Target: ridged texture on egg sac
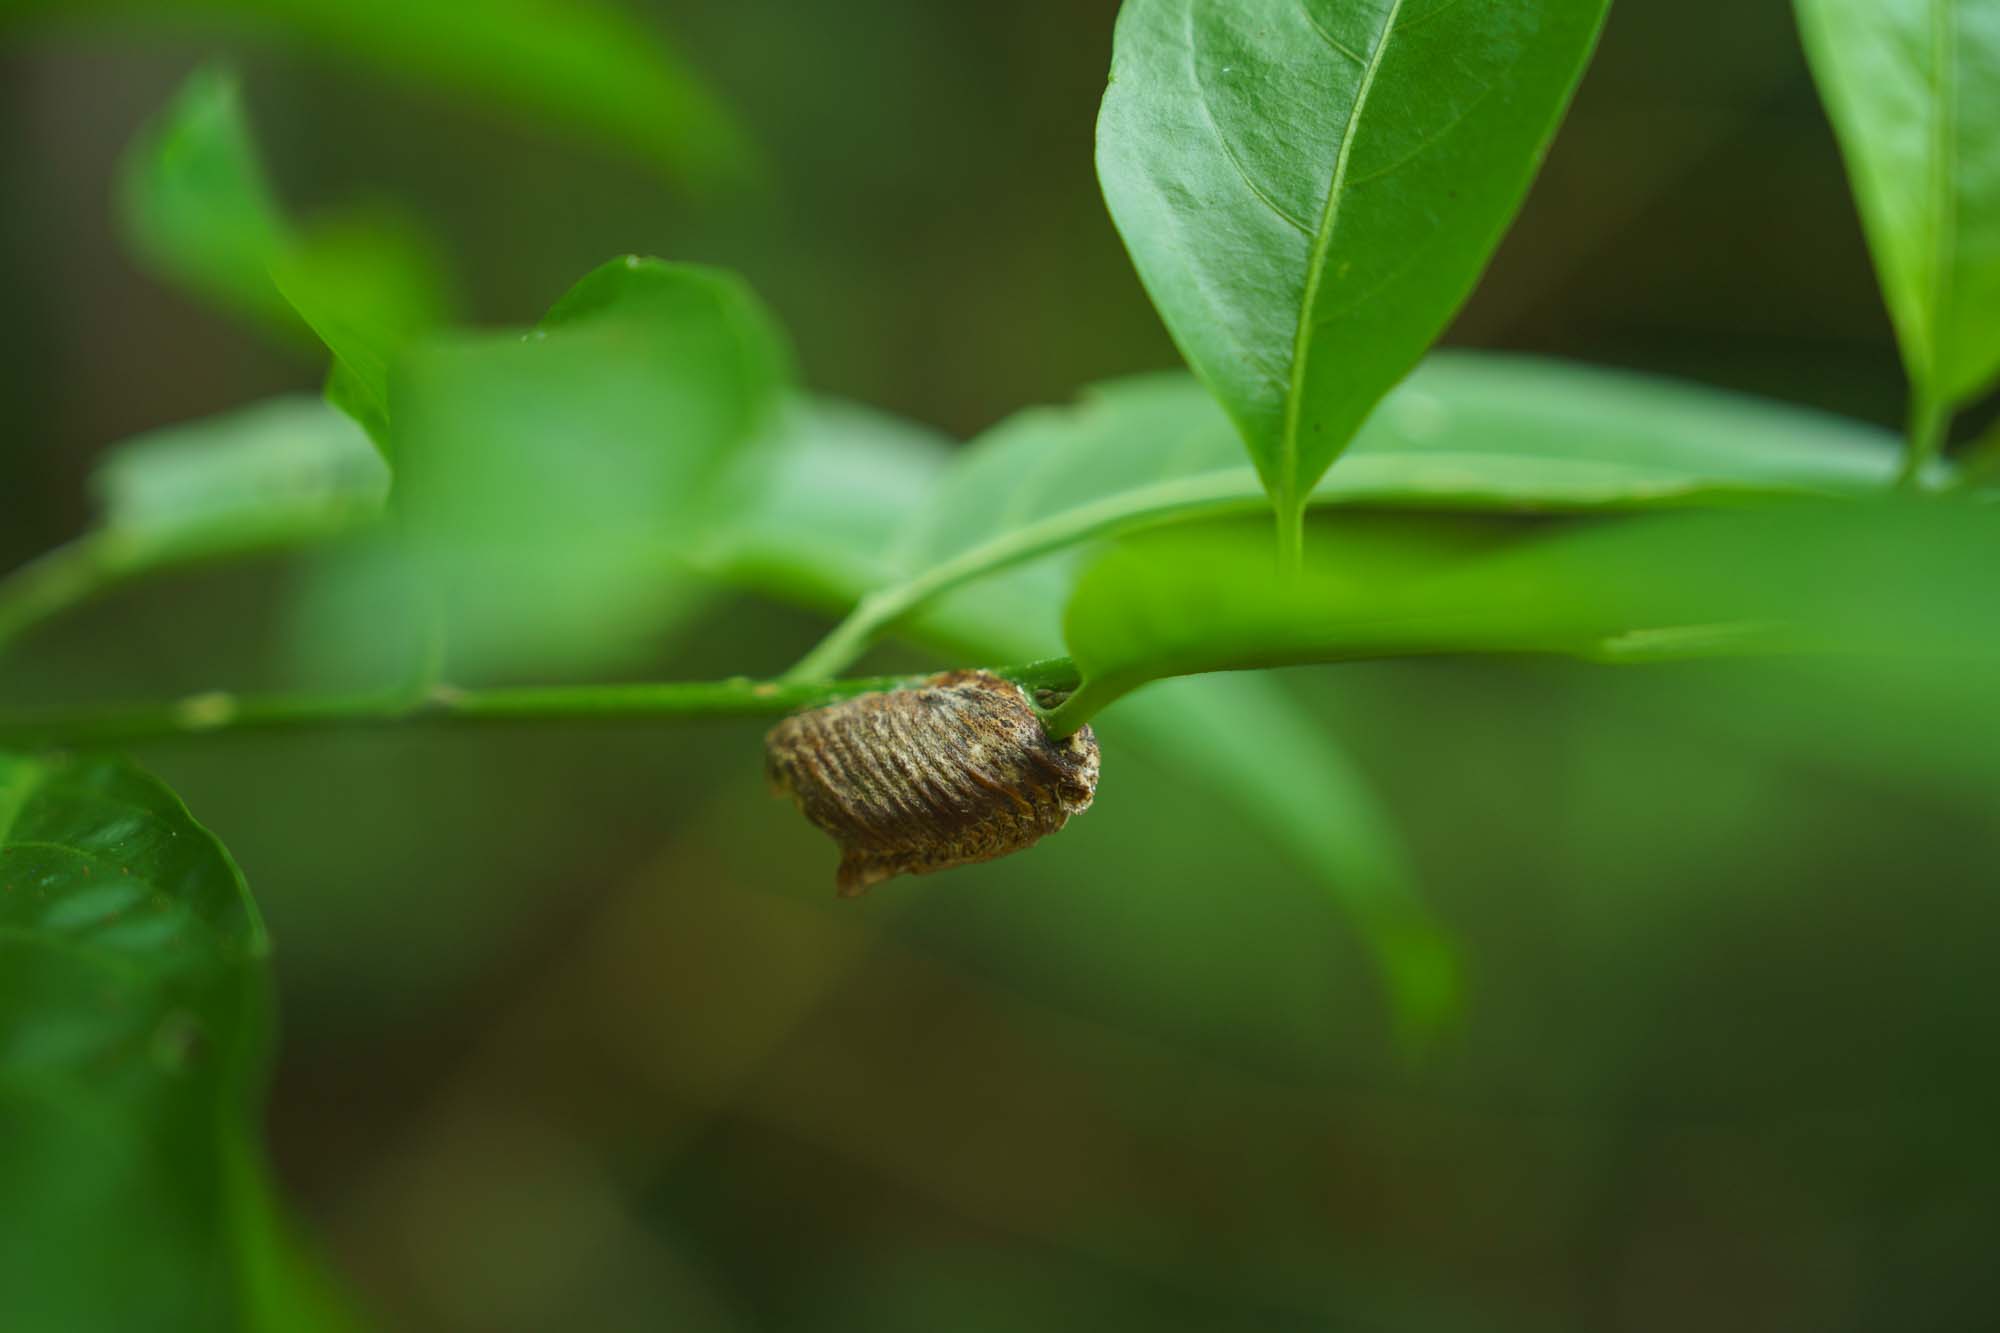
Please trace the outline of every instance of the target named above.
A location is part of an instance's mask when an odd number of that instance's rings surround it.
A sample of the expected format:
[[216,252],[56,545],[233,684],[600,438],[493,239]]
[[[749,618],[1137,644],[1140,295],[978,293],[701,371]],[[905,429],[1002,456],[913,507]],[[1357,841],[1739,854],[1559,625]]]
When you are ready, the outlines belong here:
[[932,678],[913,688],[862,695],[789,717],[772,729],[766,739],[767,771],[776,790],[791,796],[804,815],[838,841],[844,853],[836,879],[842,896],[853,896],[894,875],[927,873],[1010,854],[1057,830],[1092,802],[1099,773],[1099,748],[1089,727],[1060,742],[1050,740],[1020,686],[985,671],[953,671]]

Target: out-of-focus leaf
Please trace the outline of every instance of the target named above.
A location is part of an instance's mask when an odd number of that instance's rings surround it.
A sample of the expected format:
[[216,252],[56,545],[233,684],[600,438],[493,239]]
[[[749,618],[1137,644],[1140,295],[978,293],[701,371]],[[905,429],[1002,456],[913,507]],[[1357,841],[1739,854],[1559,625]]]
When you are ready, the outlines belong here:
[[1324,729],[1275,679],[1257,674],[1215,675],[1163,681],[1147,694],[1126,700],[1095,723],[1108,744],[1126,737],[1171,765],[1177,777],[1209,794],[1306,870],[1349,916],[1375,960],[1400,1035],[1408,1049],[1419,1050],[1457,1019],[1461,1000],[1459,961],[1455,944],[1425,899],[1399,829],[1338,737]]
[[339,1324],[274,1215],[258,1144],[255,1103],[261,1095],[270,1029],[268,942],[242,878],[224,850],[161,784],[117,761],[0,754],[0,1190],[0,1281],[9,1326],[22,1329],[307,1330]]
[[146,434],[113,449],[93,477],[103,510],[96,537],[106,558],[125,577],[167,566],[296,544],[351,530],[382,515],[389,489],[388,469],[357,424],[322,401],[312,398],[278,398],[209,419]]
[[33,26],[102,29],[112,23],[193,28],[202,33],[228,32],[288,43],[311,55],[343,57],[413,85],[443,88],[634,154],[690,185],[707,188],[743,183],[757,172],[757,155],[737,123],[657,29],[611,4],[580,0],[330,0],[11,0],[0,6],[0,23],[10,18]]
[[740,455],[718,486],[710,507],[715,516],[696,563],[761,591],[823,610],[846,608],[857,592],[893,581],[901,573],[890,552],[891,536],[925,508],[952,455],[950,444],[937,432],[864,407],[830,399],[798,399],[787,405],[780,425],[767,440]]
[[1126,0],[1117,25],[1111,74],[1098,127],[1098,170],[1110,209],[1148,291],[1191,366],[1227,409],[1288,529],[1318,480],[1383,395],[1410,370],[1468,294],[1524,195],[1594,42],[1607,0],[1526,0],[1500,5],[1441,0]]
[[706,496],[736,452],[752,445],[773,422],[782,404],[789,363],[783,339],[747,286],[722,272],[631,257],[611,261],[583,279],[532,332],[441,336],[412,346],[392,373],[393,437],[402,507],[422,579],[436,582],[457,664],[477,670],[577,666],[616,661],[640,644],[690,589],[683,567],[703,528]]
[[317,225],[269,263],[270,280],[334,358],[326,390],[328,400],[362,424],[379,447],[390,438],[388,415],[388,366],[401,347],[412,338],[445,322],[450,304],[444,289],[443,262],[420,231],[391,213],[352,213]]
[[1274,581],[1268,540],[1242,523],[1195,524],[1133,538],[1107,553],[1080,578],[1065,617],[1065,633],[1084,682],[1056,718],[1059,727],[1073,727],[1116,698],[1153,679],[1202,672],[1363,658],[1454,653],[1554,653],[1617,661],[1796,651],[1990,653],[2000,623],[1978,581],[2000,555],[2000,520],[1980,504],[1801,504],[1767,511],[1653,516],[1574,526],[1350,516],[1320,525],[1313,555],[1297,581]]
[[1815,79],[1839,139],[1883,290],[1911,379],[1925,397],[1946,405],[1963,402],[1992,383],[2000,363],[2000,166],[2000,6],[1989,0],[1795,0],[1798,18]]
[[[1450,1019],[1457,1001],[1455,952],[1425,905],[1399,837],[1334,737],[1321,730],[1274,681],[1218,677],[1184,680],[1124,703],[1099,726],[1112,755],[1126,742],[1149,753],[1270,839],[1350,911],[1380,963],[1399,1026],[1414,1045]],[[909,534],[930,514],[961,478],[944,443],[926,430],[839,404],[802,405],[767,449],[747,456],[727,492],[732,498],[702,563],[713,572],[745,588],[824,609],[842,610],[904,569]],[[932,601],[901,627],[905,636],[963,662],[1025,661],[1051,655],[1062,642],[1058,614],[1069,586],[1069,562],[1046,560],[1007,570]]]
[[[1431,356],[1371,417],[1341,468],[1323,477],[1309,498],[1310,505],[1508,512],[1646,508],[1775,497],[1868,494],[1897,475],[1898,445],[1882,431],[1820,413],[1662,379],[1541,359],[1458,352]],[[795,670],[804,675],[841,670],[869,637],[950,590],[1022,562],[1100,536],[1193,517],[1258,510],[1266,501],[1221,408],[1186,374],[1153,374],[1099,385],[1072,408],[1030,408],[967,447],[928,503],[916,510],[894,552],[897,569],[872,588],[859,611]]]
[[380,209],[356,212],[296,230],[285,218],[265,177],[245,118],[238,81],[224,70],[206,69],[193,74],[173,101],[127,150],[118,199],[122,223],[135,254],[159,275],[303,348],[316,336],[335,355],[330,397],[363,424],[378,444],[386,439],[387,362],[407,338],[442,321],[448,304],[441,256],[407,220]]
[[98,523],[80,539],[0,580],[0,647],[28,627],[115,585],[188,564],[303,544],[345,533],[377,521],[385,509],[390,481],[383,459],[355,423],[319,399],[281,397],[214,417],[145,434],[112,449],[92,476],[101,511]]
[[[1671,380],[1531,357],[1448,351],[1430,356],[1370,417],[1340,468],[1323,478],[1310,497],[1311,504],[1507,511],[1637,508],[1774,496],[1864,494],[1894,480],[1898,445],[1885,431],[1825,414]],[[1095,386],[1073,408],[1031,408],[969,445],[905,537],[902,562],[916,572],[996,542],[1037,548],[1024,529],[1073,540],[1196,513],[1255,509],[1262,494],[1224,413],[1190,375],[1143,375]]]
[[127,150],[119,176],[118,209],[129,248],[150,270],[211,302],[302,343],[308,334],[269,277],[268,263],[290,243],[289,228],[265,176],[243,112],[238,81],[227,71],[211,68],[193,74],[157,118],[146,126]]

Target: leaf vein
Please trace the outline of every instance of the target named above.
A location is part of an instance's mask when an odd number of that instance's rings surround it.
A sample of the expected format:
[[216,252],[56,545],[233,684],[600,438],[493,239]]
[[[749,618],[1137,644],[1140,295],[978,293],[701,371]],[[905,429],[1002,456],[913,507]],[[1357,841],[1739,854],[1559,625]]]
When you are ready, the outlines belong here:
[[1365,68],[1368,62],[1366,57],[1355,51],[1337,38],[1320,23],[1311,7],[1311,0],[1298,0],[1300,11],[1306,22],[1328,47]]
[[1446,0],[1425,13],[1415,16],[1396,26],[1395,31],[1405,33],[1412,31],[1427,24],[1449,10],[1456,7],[1463,0]]
[[1271,212],[1298,232],[1310,242],[1314,236],[1312,227],[1277,201],[1253,178],[1218,123],[1209,104],[1209,89],[1203,80],[1197,55],[1193,24],[1193,6],[1185,6],[1183,10],[1184,47],[1187,53],[1188,71],[1196,92],[1195,102],[1217,144],[1221,147],[1223,154],[1248,189]]
[[1351,189],[1379,180],[1400,170],[1421,156],[1468,118],[1495,92],[1495,84],[1482,85],[1478,94],[1446,122],[1424,135],[1408,153],[1385,166],[1350,180],[1347,185]]
[[1303,387],[1312,331],[1311,311],[1316,303],[1343,197],[1356,133],[1397,24],[1404,0],[1393,0],[1358,86],[1343,132],[1320,229],[1316,235],[1309,260],[1307,279],[1296,324],[1290,379],[1287,394],[1278,494],[1281,507],[1298,504],[1298,438]]

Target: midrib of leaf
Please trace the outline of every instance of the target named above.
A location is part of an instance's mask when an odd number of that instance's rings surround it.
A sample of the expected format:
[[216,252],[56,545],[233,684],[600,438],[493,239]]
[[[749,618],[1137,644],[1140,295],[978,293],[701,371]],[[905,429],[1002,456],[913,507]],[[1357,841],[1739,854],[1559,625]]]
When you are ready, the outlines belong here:
[[1937,113],[1933,124],[1931,177],[1932,205],[1930,220],[1930,318],[1925,337],[1929,345],[1928,376],[1933,382],[1923,388],[1933,396],[1944,392],[1936,382],[1942,369],[1946,313],[1950,298],[1950,278],[1956,245],[1956,214],[1953,206],[1957,108],[1955,68],[1956,30],[1954,0],[1930,0],[1932,58],[1935,66]]
[[1403,0],[1393,0],[1368,58],[1342,136],[1323,216],[1309,258],[1306,283],[1296,324],[1290,380],[1288,384],[1280,466],[1281,506],[1294,512],[1300,507],[1298,436],[1303,384],[1310,351],[1312,318],[1344,196],[1357,129],[1395,31]]

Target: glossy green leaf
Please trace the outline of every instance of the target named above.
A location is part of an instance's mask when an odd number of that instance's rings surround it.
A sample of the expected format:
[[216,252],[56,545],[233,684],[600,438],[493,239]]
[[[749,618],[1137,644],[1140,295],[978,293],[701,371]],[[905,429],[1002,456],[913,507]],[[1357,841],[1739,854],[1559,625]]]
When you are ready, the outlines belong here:
[[1521,0],[1503,5],[1443,0],[1126,0],[1117,26],[1111,75],[1098,128],[1098,170],[1110,209],[1148,291],[1189,363],[1230,413],[1281,516],[1295,513],[1381,397],[1417,363],[1469,292],[1522,199],[1593,44],[1607,0]]
[[391,481],[380,455],[356,424],[321,400],[300,397],[269,400],[211,418],[147,433],[112,449],[92,475],[101,515],[82,538],[0,580],[0,647],[31,625],[120,584],[183,566],[317,541],[368,526],[383,514]]
[[336,357],[329,397],[363,424],[378,443],[387,438],[386,365],[404,340],[443,321],[448,302],[441,258],[409,221],[378,209],[295,228],[279,208],[256,153],[236,79],[224,70],[199,70],[128,150],[121,173],[118,210],[130,245],[146,265],[167,279],[303,348],[317,337]]
[[339,57],[410,85],[442,89],[637,155],[674,177],[704,189],[743,181],[757,172],[756,155],[741,129],[659,30],[618,5],[587,0],[486,0],[473,6],[458,0],[10,0],[0,6],[0,22],[12,18],[43,28],[98,30],[112,24],[187,27],[207,37],[220,30],[292,45],[311,55]]
[[1800,651],[1989,653],[2000,641],[2000,623],[1979,580],[2000,554],[2000,520],[1979,504],[1902,505],[1884,501],[1867,504],[1799,504],[1766,510],[1664,515],[1574,525],[1349,515],[1319,524],[1311,556],[1297,581],[1272,580],[1269,541],[1241,522],[1190,525],[1130,539],[1104,556],[1080,578],[1065,617],[1065,632],[1084,684],[1056,715],[1057,728],[1073,728],[1109,702],[1153,679],[1212,671],[1443,653],[1548,653],[1615,662]]
[[306,1330],[339,1324],[274,1215],[256,1136],[270,1028],[268,942],[239,872],[219,844],[162,785],[118,761],[0,754],[0,1190],[0,1277],[9,1327],[27,1329]]
[[751,447],[774,421],[783,401],[788,364],[784,340],[747,287],[718,271],[633,258],[612,261],[585,277],[533,332],[438,336],[411,347],[391,374],[393,433],[401,505],[425,580],[436,580],[450,628],[455,662],[493,669],[566,667],[616,661],[636,650],[689,589],[683,566],[703,528],[706,497],[737,451]]
[[2000,371],[2000,142],[2000,5],[1990,0],[1795,0],[1799,23],[1819,90],[1839,139],[1883,290],[1911,378],[1922,397],[1948,406],[1962,402],[1989,386]]
[[[1147,752],[1282,848],[1351,913],[1379,962],[1401,1030],[1413,1045],[1427,1039],[1454,1015],[1457,998],[1455,954],[1444,932],[1426,907],[1395,829],[1335,738],[1316,726],[1274,681],[1245,676],[1183,680],[1122,705],[1101,727],[1113,757],[1126,742]],[[702,565],[735,585],[818,608],[843,609],[906,568],[908,541],[962,482],[947,445],[928,431],[844,404],[803,404],[765,450],[745,456]],[[935,599],[901,627],[905,636],[958,661],[1010,662],[1050,656],[1060,644],[1059,611],[1069,585],[1069,564],[1044,561],[1011,569]]]

